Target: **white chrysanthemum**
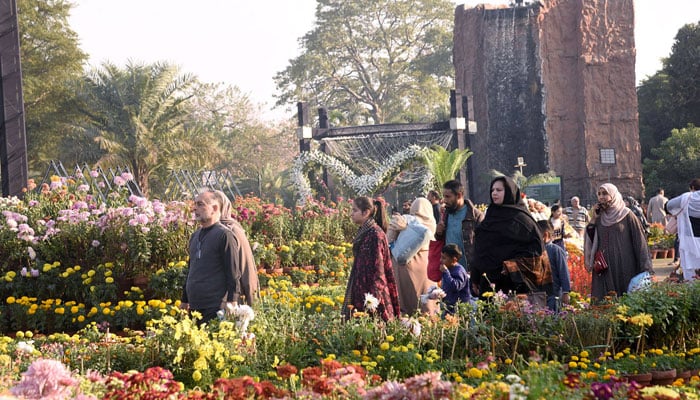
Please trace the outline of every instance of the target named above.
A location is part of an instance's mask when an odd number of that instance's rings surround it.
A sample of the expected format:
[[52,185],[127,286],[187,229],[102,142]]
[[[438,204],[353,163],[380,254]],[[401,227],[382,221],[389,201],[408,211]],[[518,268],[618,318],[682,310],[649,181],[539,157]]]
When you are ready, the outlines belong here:
[[376,297],[369,293],[365,293],[364,305],[366,310],[372,312],[376,311],[376,310],[379,305],[379,301]]

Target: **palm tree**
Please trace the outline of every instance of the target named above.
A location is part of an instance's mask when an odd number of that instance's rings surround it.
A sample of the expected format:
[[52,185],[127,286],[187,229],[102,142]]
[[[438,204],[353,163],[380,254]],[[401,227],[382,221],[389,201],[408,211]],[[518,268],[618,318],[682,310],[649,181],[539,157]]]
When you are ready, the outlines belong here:
[[150,65],[127,63],[125,70],[107,62],[87,76],[80,86],[79,91],[81,102],[80,111],[86,115],[88,123],[84,127],[86,136],[92,138],[104,152],[97,164],[115,164],[128,165],[144,195],[149,193],[151,175],[166,164],[167,154],[172,153],[173,146],[178,146],[182,141],[187,110],[186,106],[189,96],[185,92],[195,80],[191,75],[180,75],[177,67],[166,63],[157,63]]
[[[555,171],[549,171],[545,173],[541,173],[529,176],[525,176],[524,174],[517,170],[513,172],[512,178],[521,190],[523,190],[529,186],[538,184],[547,183],[553,181],[557,176]],[[499,171],[495,170],[490,170],[489,173],[492,179],[501,176],[505,176],[505,174]]]
[[455,178],[457,174],[468,159],[474,153],[467,149],[462,150],[456,149],[449,151],[439,145],[434,145],[426,154],[426,162],[428,170],[434,175],[434,188],[439,189],[443,187],[444,183]]

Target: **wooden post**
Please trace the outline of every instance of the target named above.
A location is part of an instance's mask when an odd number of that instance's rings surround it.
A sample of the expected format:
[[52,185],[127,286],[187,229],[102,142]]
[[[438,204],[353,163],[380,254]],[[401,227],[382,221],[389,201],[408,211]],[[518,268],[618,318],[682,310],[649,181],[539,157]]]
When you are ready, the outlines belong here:
[[[465,134],[466,124],[465,112],[466,108],[463,102],[463,97],[460,89],[452,89],[450,92],[450,127],[454,132],[452,143],[452,147],[462,150],[466,149],[467,145]],[[460,170],[458,179],[464,188],[465,192],[465,198],[469,197],[470,192],[466,162]]]
[[297,136],[299,140],[299,146],[300,152],[310,151],[310,147],[311,135],[310,137],[311,125],[309,115],[308,104],[304,102],[297,102],[298,115],[297,113],[298,123]]
[[[319,130],[321,131],[329,129],[328,112],[326,107],[320,107],[317,109],[319,121]],[[328,172],[324,167],[323,174],[323,180],[327,187],[329,192],[330,197],[335,201],[336,197],[334,181],[332,176]],[[326,154],[326,144],[324,141],[320,141],[320,151]]]

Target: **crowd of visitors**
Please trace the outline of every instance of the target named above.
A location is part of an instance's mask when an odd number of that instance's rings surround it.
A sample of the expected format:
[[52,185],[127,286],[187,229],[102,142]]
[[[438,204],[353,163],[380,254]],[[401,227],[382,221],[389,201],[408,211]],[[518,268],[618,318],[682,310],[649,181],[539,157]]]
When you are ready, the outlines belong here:
[[[384,201],[361,196],[353,200],[351,219],[359,228],[353,242],[353,262],[346,289],[342,313],[346,320],[357,312],[364,312],[387,321],[402,315],[439,314],[438,298],[444,306],[442,316],[454,313],[461,302],[469,306],[476,297],[489,298],[495,292],[516,296],[525,296],[535,305],[541,296],[542,306],[556,312],[569,302],[570,278],[567,263],[566,242],[580,243],[584,251],[584,265],[591,274],[591,300],[598,301],[612,294],[620,296],[627,292],[635,277],[654,272],[646,238],[649,233],[649,221],[666,225],[669,232],[677,234],[679,264],[685,281],[697,280],[700,267],[700,178],[691,180],[688,192],[668,200],[660,188],[650,200],[645,212],[636,199],[621,194],[616,186],[610,183],[601,184],[597,192],[597,203],[588,210],[575,195],[570,200],[570,206],[564,208],[557,202],[550,207],[525,195],[512,178],[501,176],[492,180],[489,190],[490,202],[483,211],[466,198],[464,188],[458,180],[447,181],[440,192],[432,191],[426,196],[404,201],[401,213],[396,212],[389,219]],[[254,305],[259,293],[257,274],[250,245],[241,226],[231,216],[231,204],[222,192],[206,189],[195,198],[195,217],[201,226],[190,239],[190,263],[182,297],[182,307],[199,312],[205,322],[242,304]]]

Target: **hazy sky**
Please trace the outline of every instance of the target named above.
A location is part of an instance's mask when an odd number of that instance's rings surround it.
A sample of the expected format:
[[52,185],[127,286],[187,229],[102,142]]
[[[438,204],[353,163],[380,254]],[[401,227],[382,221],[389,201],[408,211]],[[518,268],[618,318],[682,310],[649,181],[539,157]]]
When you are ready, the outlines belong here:
[[[316,0],[196,0],[73,0],[74,6],[69,23],[80,37],[81,48],[90,55],[90,64],[96,66],[107,60],[122,66],[129,59],[142,62],[170,61],[180,66],[183,72],[192,73],[207,82],[222,82],[237,86],[256,102],[265,104],[268,111],[274,104],[273,94],[275,90],[273,76],[288,65],[288,61],[299,54],[298,39],[313,28]],[[682,25],[700,21],[700,0],[670,0],[663,2],[648,0],[635,0],[637,64],[636,69],[637,81],[655,73],[661,66],[660,58],[669,56],[675,35]],[[277,109],[265,113],[268,118],[290,117],[294,112]],[[509,3],[505,1],[476,1],[468,0],[454,3],[472,5],[483,3]]]

